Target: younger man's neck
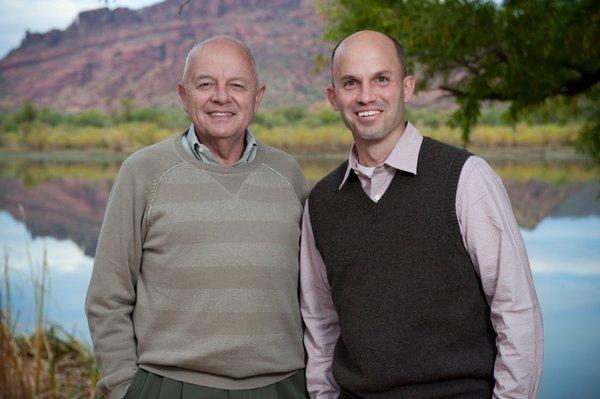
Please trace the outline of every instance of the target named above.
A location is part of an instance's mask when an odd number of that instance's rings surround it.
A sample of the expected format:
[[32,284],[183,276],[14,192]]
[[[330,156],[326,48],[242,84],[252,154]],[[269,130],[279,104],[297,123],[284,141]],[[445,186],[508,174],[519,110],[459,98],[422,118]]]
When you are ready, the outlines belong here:
[[369,140],[363,140],[355,138],[355,146],[358,157],[358,161],[362,166],[373,167],[383,164],[404,132],[405,127],[405,123],[398,129],[382,139],[377,141]]

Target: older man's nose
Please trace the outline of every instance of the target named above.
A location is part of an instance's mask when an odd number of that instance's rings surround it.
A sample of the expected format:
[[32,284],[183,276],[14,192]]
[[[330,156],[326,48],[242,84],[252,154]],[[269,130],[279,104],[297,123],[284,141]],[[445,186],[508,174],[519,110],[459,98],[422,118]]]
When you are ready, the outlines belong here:
[[217,83],[214,94],[212,99],[214,102],[221,103],[226,103],[230,101],[230,97],[226,84]]

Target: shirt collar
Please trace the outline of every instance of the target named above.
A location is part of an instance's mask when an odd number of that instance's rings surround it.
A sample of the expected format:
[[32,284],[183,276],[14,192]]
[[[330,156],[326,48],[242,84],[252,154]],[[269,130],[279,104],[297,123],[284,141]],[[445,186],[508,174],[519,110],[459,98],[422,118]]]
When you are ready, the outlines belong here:
[[[209,164],[220,165],[214,155],[207,146],[200,142],[195,132],[194,125],[190,124],[186,137],[192,155],[201,161]],[[239,160],[235,162],[232,166],[244,165],[250,163],[255,158],[258,144],[253,134],[249,128],[247,128],[245,138],[246,146],[244,151]]]
[[[416,175],[419,152],[423,139],[423,137],[418,130],[411,122],[407,122],[403,133],[384,162],[383,164],[398,170],[401,170]],[[358,170],[358,158],[354,144],[350,151],[348,161],[348,166],[339,188],[340,190],[347,180],[351,170]]]

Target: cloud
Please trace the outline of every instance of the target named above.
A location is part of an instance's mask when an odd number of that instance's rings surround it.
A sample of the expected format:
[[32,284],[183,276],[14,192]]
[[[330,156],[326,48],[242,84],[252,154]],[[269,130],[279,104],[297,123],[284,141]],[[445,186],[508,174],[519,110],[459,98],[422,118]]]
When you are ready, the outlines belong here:
[[52,274],[90,274],[93,262],[93,258],[86,256],[82,249],[77,246],[72,240],[59,240],[52,237],[39,237],[33,238],[23,223],[14,219],[8,212],[0,211],[0,242],[2,253],[6,248],[9,253],[9,264],[12,270],[21,275],[28,275],[30,264],[37,270],[41,267],[45,250],[49,269]]
[[523,231],[522,233],[531,263],[533,273],[556,273],[582,275],[600,275],[600,216],[589,216],[582,218],[549,218],[540,223],[534,231]]

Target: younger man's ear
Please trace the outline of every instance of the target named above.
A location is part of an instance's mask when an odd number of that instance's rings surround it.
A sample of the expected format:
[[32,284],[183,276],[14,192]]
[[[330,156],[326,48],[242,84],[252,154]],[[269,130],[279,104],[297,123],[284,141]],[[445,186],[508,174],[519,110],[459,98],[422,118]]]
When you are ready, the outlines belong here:
[[336,111],[339,111],[339,107],[337,105],[337,99],[334,87],[332,85],[328,85],[326,89],[326,95],[328,100],[333,107]]

